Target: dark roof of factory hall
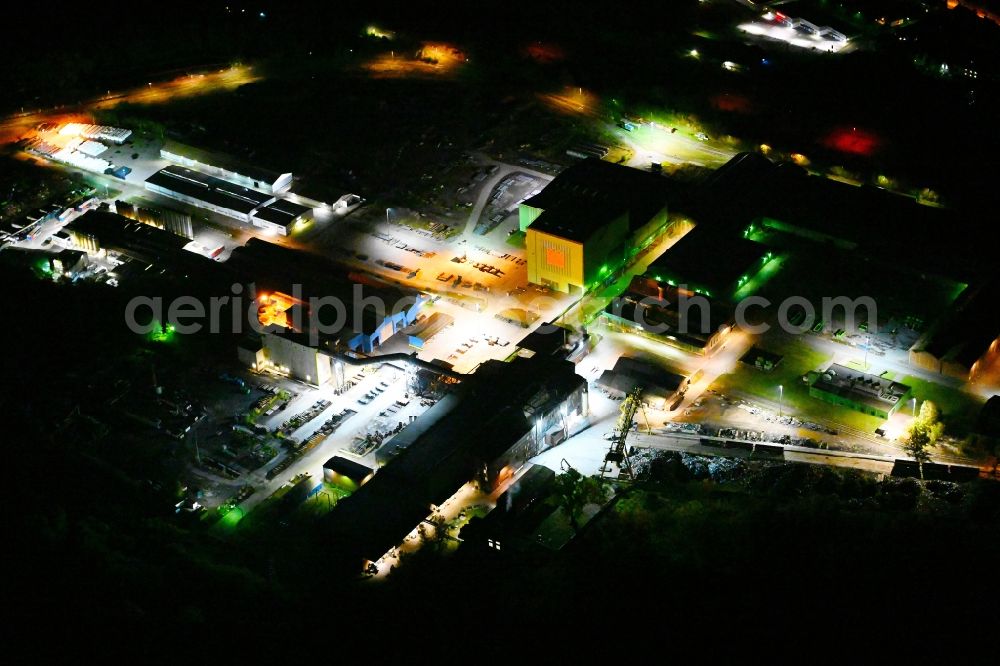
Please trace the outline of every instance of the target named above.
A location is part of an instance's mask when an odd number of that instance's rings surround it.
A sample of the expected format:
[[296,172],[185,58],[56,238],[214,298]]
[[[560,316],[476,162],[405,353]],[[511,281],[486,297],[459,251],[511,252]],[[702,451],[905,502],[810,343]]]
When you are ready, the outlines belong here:
[[1000,336],[1000,308],[996,307],[1000,299],[1000,279],[993,280],[968,288],[957,301],[952,311],[914,345],[915,350],[928,352],[939,359],[956,361],[970,368],[990,347]]
[[[657,392],[668,395],[683,387],[687,379],[682,375],[670,371],[657,365],[641,359],[622,356],[616,362],[614,368],[610,372],[609,378],[616,378],[615,383],[628,387],[620,390],[627,392],[637,387],[641,388],[645,391]],[[620,383],[617,378],[621,379]]]
[[668,276],[680,284],[687,284],[693,287],[706,287],[714,293],[721,294],[742,277],[759,268],[768,251],[765,246],[745,238],[741,234],[725,233],[710,225],[699,225],[672,246],[649,266],[647,273],[653,276]]
[[293,223],[299,218],[312,210],[310,208],[285,199],[277,198],[253,213],[253,217],[275,224],[287,227]]
[[[184,248],[190,243],[189,239],[144,223],[107,211],[92,210],[68,223],[66,230],[95,238],[102,248],[116,251],[147,264],[159,264],[171,270],[181,271],[186,275],[194,275],[224,282],[233,278],[232,271],[226,266]],[[123,271],[120,267],[116,272],[121,276]]]
[[528,334],[517,343],[518,348],[545,355],[554,355],[567,344],[569,330],[550,322],[544,322],[536,330]]
[[[684,210],[700,225],[711,225],[726,233],[739,236],[754,220],[768,218],[843,242],[865,254],[886,261],[898,260],[908,265],[921,263],[934,267],[937,273],[965,281],[990,271],[995,261],[990,250],[993,231],[979,220],[980,215],[961,210],[922,205],[912,198],[871,185],[853,185],[810,173],[791,163],[776,164],[758,153],[741,153],[717,170],[695,189],[690,207]],[[900,243],[900,239],[934,238],[934,243]]]
[[715,333],[734,322],[732,308],[716,299],[699,295],[647,277],[635,276],[626,291],[617,299],[612,300],[604,310],[605,314],[641,327],[649,332],[668,337],[697,348],[704,348]]
[[330,513],[327,519],[330,537],[335,541],[338,553],[348,560],[377,559],[398,543],[428,515],[432,504],[440,504],[476,475],[479,469],[505,452],[532,428],[532,414],[545,412],[585,385],[585,380],[575,373],[573,363],[538,356],[530,359],[517,358],[511,362],[488,361],[458,387],[458,393],[445,398],[391,440],[402,451],[367,483]]
[[621,215],[627,214],[631,230],[640,227],[666,206],[671,194],[671,182],[661,176],[594,158],[588,158],[564,170],[538,194],[527,200],[525,204],[545,211],[530,225],[535,229],[579,241],[586,240],[596,229]]
[[227,181],[176,165],[170,165],[155,173],[146,179],[146,183],[223,208],[247,214],[267,202],[272,196]]
[[[356,295],[379,298],[388,312],[415,298],[419,293],[389,285],[358,284],[352,281],[341,267],[321,255],[285,247],[256,238],[251,238],[242,246],[234,249],[226,265],[238,271],[248,279],[255,282],[260,290],[278,291],[294,296],[296,291],[300,291],[302,300],[312,297],[336,297],[349,304],[354,302]],[[363,318],[372,322],[381,323],[378,318],[367,316],[373,307],[366,306],[362,312]]]
[[362,480],[375,471],[373,469],[361,463],[345,457],[341,455],[335,455],[326,461],[323,466],[323,470],[328,470],[355,480]]

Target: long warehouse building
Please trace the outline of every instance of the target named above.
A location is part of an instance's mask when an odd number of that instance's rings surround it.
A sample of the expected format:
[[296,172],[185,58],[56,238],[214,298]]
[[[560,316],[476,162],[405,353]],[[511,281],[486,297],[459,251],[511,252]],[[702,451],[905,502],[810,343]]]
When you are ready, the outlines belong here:
[[165,167],[148,178],[145,184],[147,190],[248,223],[279,235],[288,235],[296,224],[310,219],[312,209],[280,198],[184,167],[174,165]]
[[267,203],[272,197],[264,193],[241,186],[179,166],[168,166],[155,173],[146,180],[145,186],[147,190],[157,193],[246,222],[251,222],[250,213]]
[[292,184],[293,174],[289,172],[282,173],[246,164],[227,155],[198,148],[168,139],[160,151],[161,157],[180,166],[189,167],[235,184],[274,195],[287,191]]

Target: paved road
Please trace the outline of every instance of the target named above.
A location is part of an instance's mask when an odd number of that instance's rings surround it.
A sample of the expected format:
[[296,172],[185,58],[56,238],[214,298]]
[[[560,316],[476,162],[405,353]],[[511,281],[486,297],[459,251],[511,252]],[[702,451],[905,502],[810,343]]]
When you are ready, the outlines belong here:
[[688,136],[681,131],[671,134],[663,130],[653,128],[649,130],[663,132],[661,139],[666,139],[671,143],[677,144],[674,149],[692,153],[697,159],[687,158],[672,152],[659,151],[637,142],[631,133],[611,123],[607,123],[604,129],[615,135],[618,140],[632,150],[632,157],[627,161],[627,166],[648,170],[652,163],[669,164],[696,164],[709,167],[717,167],[727,162],[737,153],[733,150],[717,148],[706,142]]
[[68,122],[74,120],[86,121],[87,114],[95,110],[112,107],[120,103],[153,104],[171,101],[181,97],[198,95],[223,90],[231,90],[244,84],[260,80],[260,76],[249,66],[236,66],[225,69],[206,71],[182,76],[166,81],[150,82],[146,85],[123,91],[110,91],[105,95],[73,105],[63,105],[54,108],[31,110],[10,115],[0,121],[0,143],[15,141],[28,131],[43,122]]

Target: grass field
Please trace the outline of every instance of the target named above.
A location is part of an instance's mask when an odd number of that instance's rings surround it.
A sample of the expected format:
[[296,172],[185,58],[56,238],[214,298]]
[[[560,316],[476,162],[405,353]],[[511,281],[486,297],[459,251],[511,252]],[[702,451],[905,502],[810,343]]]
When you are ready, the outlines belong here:
[[802,380],[803,375],[820,370],[829,364],[831,357],[792,340],[773,338],[759,346],[767,351],[783,355],[781,362],[769,373],[739,362],[733,372],[720,376],[713,385],[714,389],[722,393],[742,393],[756,397],[776,408],[779,401],[779,386],[783,387],[781,401],[784,411],[801,419],[839,424],[871,433],[885,422],[881,419],[813,398],[808,393],[808,384]]
[[732,373],[720,376],[716,383],[719,389],[730,388],[755,395],[769,401],[777,402],[779,395],[778,385],[784,386],[785,404],[795,405],[799,391],[808,398],[805,385],[801,378],[806,373],[822,369],[830,360],[830,356],[816,351],[802,344],[775,338],[758,345],[762,349],[782,356],[781,361],[769,372],[762,371],[743,363],[738,363]]
[[333,509],[340,500],[351,494],[344,489],[324,481],[322,490],[318,492],[301,504],[296,511],[296,517],[311,518],[318,518],[324,515]]
[[[933,401],[940,411],[949,432],[968,430],[974,423],[984,403],[982,399],[978,397],[953,388],[911,376],[907,376],[900,381],[905,384],[911,386],[913,394],[917,399],[917,410],[923,401],[928,400]],[[900,409],[911,409],[911,405],[906,405]]]

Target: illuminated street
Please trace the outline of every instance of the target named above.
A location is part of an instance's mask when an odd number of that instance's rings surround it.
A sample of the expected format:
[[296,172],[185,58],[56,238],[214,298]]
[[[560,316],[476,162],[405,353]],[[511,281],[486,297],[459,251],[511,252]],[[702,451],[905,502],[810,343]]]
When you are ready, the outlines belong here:
[[113,107],[123,103],[140,104],[159,104],[185,97],[236,90],[239,86],[262,80],[249,65],[239,65],[223,69],[189,74],[165,81],[150,82],[144,86],[137,86],[127,91],[109,91],[104,95],[71,107],[62,107],[55,109],[26,110],[6,117],[0,123],[0,142],[15,141],[42,122],[61,123],[83,120],[91,110]]

